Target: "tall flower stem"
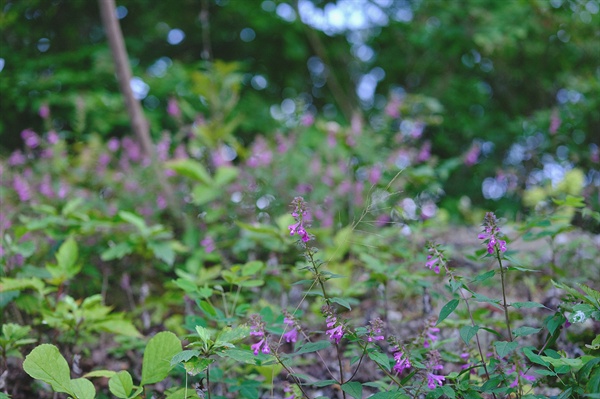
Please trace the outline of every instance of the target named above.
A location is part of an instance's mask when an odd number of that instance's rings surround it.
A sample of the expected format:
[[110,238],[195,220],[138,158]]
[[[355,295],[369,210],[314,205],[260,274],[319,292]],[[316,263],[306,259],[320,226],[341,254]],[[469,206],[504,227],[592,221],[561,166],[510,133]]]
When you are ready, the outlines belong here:
[[506,271],[502,264],[502,260],[500,254],[500,250],[496,247],[496,257],[499,263],[500,269],[503,300],[503,305],[506,325],[508,334],[508,338],[511,343],[513,341],[508,312],[508,307],[506,298],[505,285],[506,287],[505,279],[505,275]]

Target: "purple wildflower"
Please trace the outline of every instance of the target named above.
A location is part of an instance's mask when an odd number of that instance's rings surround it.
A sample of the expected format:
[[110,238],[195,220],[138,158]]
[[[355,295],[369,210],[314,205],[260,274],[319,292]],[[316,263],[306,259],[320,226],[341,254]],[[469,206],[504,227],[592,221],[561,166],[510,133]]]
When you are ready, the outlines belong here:
[[372,320],[367,327],[368,334],[367,341],[369,342],[380,341],[386,339],[382,333],[384,325],[383,321],[379,318],[375,318],[377,319]]
[[[516,388],[519,384],[519,379],[521,378],[528,381],[533,382],[536,378],[533,376],[526,374],[522,371],[519,371],[516,376],[515,378],[510,385],[511,388]],[[513,367],[510,371],[511,373],[515,371],[515,367]]]
[[327,316],[326,321],[326,325],[328,329],[326,331],[326,335],[328,335],[331,341],[336,342],[334,343],[339,344],[344,335],[344,326],[338,321],[337,317],[334,313],[333,308],[329,306],[324,306],[321,311]]
[[254,355],[258,355],[259,351],[265,354],[270,354],[270,348],[267,341],[267,338],[264,331],[265,326],[261,319],[259,315],[255,314],[250,317],[251,327],[250,336],[261,337],[259,341],[251,346]]
[[445,377],[440,375],[433,374],[433,372],[429,372],[428,374],[427,372],[428,388],[431,389],[435,389],[437,385],[442,386],[442,384],[445,379]]
[[400,374],[405,370],[411,368],[412,366],[409,359],[405,356],[404,352],[399,348],[395,348],[398,350],[394,354],[394,359],[396,363],[393,368],[393,369],[396,373]]
[[205,236],[202,240],[200,244],[204,249],[206,253],[210,253],[215,251],[216,248],[214,240],[209,236]]
[[13,188],[17,193],[20,201],[26,202],[31,199],[31,191],[28,183],[23,177],[19,175],[15,175],[13,179]]
[[440,265],[445,267],[447,262],[443,253],[435,243],[429,242],[427,246],[428,246],[428,250],[429,254],[427,256],[427,261],[425,265],[430,269],[434,270],[437,275],[440,271]]
[[120,145],[119,141],[117,138],[113,137],[114,138],[109,139],[107,143],[107,147],[109,151],[114,152],[115,152],[119,149]]
[[478,235],[478,238],[487,241],[487,249],[489,254],[494,254],[495,250],[497,250],[504,253],[507,249],[506,245],[506,241],[498,238],[501,234],[500,230],[497,225],[498,221],[494,213],[489,211],[485,216],[484,223],[484,232]]
[[43,119],[47,119],[49,117],[50,113],[50,109],[47,103],[45,103],[41,105],[38,111],[39,116]]
[[441,331],[438,327],[429,326],[428,327],[425,331],[424,349],[425,348],[430,348],[431,344],[439,339],[436,334]]
[[292,211],[292,215],[295,219],[296,223],[289,225],[288,228],[290,230],[290,234],[292,237],[295,233],[300,237],[303,243],[310,241],[311,237],[306,231],[305,226],[309,226],[310,220],[311,219],[310,214],[307,208],[307,205],[302,197],[295,197],[291,205],[294,206],[294,210]]
[[435,350],[427,353],[428,359],[425,364],[427,371],[426,377],[427,377],[428,389],[434,389],[438,386],[442,386],[445,376],[435,374],[437,370],[441,370],[444,368],[440,363],[441,360],[439,352]]
[[47,133],[47,137],[46,138],[48,143],[52,145],[56,144],[58,143],[60,138],[57,132],[53,130],[52,130]]
[[168,101],[167,107],[167,111],[169,115],[173,117],[178,118],[181,116],[181,111],[177,102],[176,98],[172,97],[170,97]]
[[295,343],[297,340],[298,331],[297,331],[294,320],[291,318],[286,316],[284,319],[284,324],[285,324],[291,328],[290,331],[287,332],[283,334],[283,339],[288,343]]
[[19,150],[15,150],[11,155],[8,160],[8,164],[11,166],[17,166],[25,164],[26,160],[26,159],[25,155]]
[[26,146],[33,149],[34,148],[38,147],[40,143],[40,139],[38,135],[32,130],[30,129],[26,129],[21,132],[21,136]]
[[464,158],[464,164],[468,166],[472,166],[477,163],[481,150],[481,147],[479,143],[475,142],[471,147],[466,154]]

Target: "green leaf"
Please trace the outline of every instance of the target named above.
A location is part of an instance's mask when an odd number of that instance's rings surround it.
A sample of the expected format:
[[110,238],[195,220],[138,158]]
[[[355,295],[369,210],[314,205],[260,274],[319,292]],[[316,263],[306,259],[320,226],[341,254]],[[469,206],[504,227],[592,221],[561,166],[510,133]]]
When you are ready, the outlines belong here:
[[530,301],[525,301],[527,302],[515,302],[510,305],[517,309],[524,308],[546,308],[544,305],[539,303]]
[[141,337],[141,334],[132,323],[131,321],[121,319],[111,318],[112,319],[100,322],[94,324],[94,328],[97,330],[111,333],[124,336],[135,337]]
[[189,159],[176,159],[164,163],[165,167],[170,169],[183,176],[190,178],[206,185],[212,185],[213,181],[205,167],[200,163],[196,161]]
[[474,283],[478,283],[486,280],[494,276],[496,272],[495,270],[490,270],[475,277],[472,281]]
[[110,392],[119,398],[128,399],[133,389],[133,381],[131,375],[126,371],[120,371],[111,377],[108,382]]
[[131,212],[123,211],[119,211],[118,216],[124,221],[135,226],[142,235],[146,236],[149,232],[148,226],[143,218]]
[[356,399],[362,399],[362,394],[363,388],[360,382],[352,381],[352,382],[348,382],[341,385],[342,390],[348,394],[349,395]]
[[171,366],[170,361],[176,354],[182,351],[181,343],[175,334],[168,332],[160,332],[153,337],[148,343],[144,352],[142,368],[142,376],[141,385],[152,384],[161,381],[168,376]]
[[332,297],[334,298],[330,298],[330,301],[338,304],[348,309],[348,310],[352,310],[350,305],[348,301],[345,299],[337,297]]
[[73,237],[69,237],[60,247],[55,256],[59,267],[65,271],[73,269],[78,258],[78,248],[76,242]]
[[72,395],[78,399],[94,399],[96,394],[95,388],[92,382],[87,379],[83,378],[78,378],[70,381]]
[[369,351],[368,354],[369,358],[383,367],[388,371],[390,371],[390,360],[387,355],[384,354],[376,350],[372,350],[374,351]]
[[517,342],[497,341],[493,343],[495,347],[499,357],[503,358],[518,347],[518,343]]
[[239,169],[235,167],[223,166],[218,168],[215,174],[214,179],[216,185],[220,187],[225,186],[235,180],[239,173]]
[[201,352],[198,350],[183,350],[183,351],[173,356],[170,362],[170,365],[173,366],[177,365],[179,363],[188,361],[193,357],[199,356]]
[[110,247],[106,250],[102,252],[101,257],[101,261],[108,261],[116,259],[120,259],[127,255],[131,254],[133,251],[133,246],[126,242],[121,242],[117,244]]
[[525,336],[538,333],[542,329],[540,328],[536,328],[524,326],[518,328],[513,331],[513,335],[516,337]]
[[457,307],[459,303],[459,299],[453,299],[450,301],[441,309],[438,320],[435,325],[438,325],[452,313]]
[[236,343],[249,336],[250,329],[245,326],[241,326],[234,328],[226,327],[218,334],[217,338],[217,342],[221,342]]
[[209,358],[200,358],[196,357],[184,363],[184,367],[187,373],[193,376],[198,374],[204,371],[211,364],[216,360]]
[[525,347],[527,348],[523,348],[523,352],[528,358],[531,362],[541,365],[545,367],[549,367],[550,365],[549,363],[543,360],[541,356],[534,353],[533,352],[530,347]]
[[33,289],[42,294],[45,286],[43,281],[38,278],[35,277],[31,278],[4,278],[0,279],[0,292],[13,291],[22,291],[28,289]]
[[307,353],[316,352],[331,346],[331,342],[326,340],[322,340],[322,341],[311,342],[307,343],[301,347],[298,351],[291,354],[293,356],[295,356]]
[[174,262],[175,258],[175,252],[170,242],[149,242],[147,245],[148,247],[153,253],[155,257],[163,261],[170,266],[172,266]]
[[83,377],[90,378],[98,377],[109,378],[115,375],[116,373],[115,371],[107,370],[95,370],[85,374]]
[[209,340],[210,342],[210,331],[207,329],[201,326],[196,326],[195,329],[202,342],[207,343]]
[[63,392],[74,396],[71,385],[70,374],[70,370],[67,362],[61,354],[56,346],[48,344],[42,344],[33,349],[26,357],[23,363],[23,370],[33,378],[50,384],[55,392]]
[[317,381],[312,384],[313,385],[317,387],[323,387],[335,384],[338,383],[336,382],[338,381],[329,379],[330,380],[325,380]]
[[234,348],[221,352],[217,352],[217,356],[223,357],[230,358],[238,362],[249,364],[256,364],[256,357],[251,351]]
[[464,342],[468,345],[470,340],[471,339],[476,335],[480,328],[479,326],[464,326],[459,329],[460,336]]

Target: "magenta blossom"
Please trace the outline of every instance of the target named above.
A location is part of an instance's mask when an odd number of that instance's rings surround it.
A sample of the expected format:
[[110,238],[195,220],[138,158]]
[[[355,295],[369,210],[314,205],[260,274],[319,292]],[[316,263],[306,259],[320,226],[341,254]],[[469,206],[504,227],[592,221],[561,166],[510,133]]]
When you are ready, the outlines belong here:
[[440,330],[440,329],[436,327],[429,327],[425,332],[424,348],[429,348],[433,342],[437,341],[439,339],[436,334],[441,331]]
[[434,270],[437,275],[440,271],[440,266],[445,267],[447,262],[443,253],[438,247],[438,246],[433,243],[429,242],[428,245],[428,252],[426,266],[427,267]]
[[485,214],[484,225],[484,232],[478,235],[478,238],[487,241],[487,249],[489,254],[494,254],[496,250],[503,252],[507,251],[506,241],[498,238],[501,234],[499,227],[497,226],[498,220],[493,212],[489,212]]
[[296,234],[300,237],[302,242],[306,243],[311,240],[311,237],[306,230],[305,226],[310,226],[311,217],[307,207],[307,205],[302,197],[296,197],[292,202],[292,206],[294,206],[294,209],[291,214],[294,218],[296,222],[288,226],[291,236]]
[[400,349],[401,348],[396,348],[398,349],[398,351],[394,353],[394,359],[396,363],[393,368],[393,369],[396,373],[401,374],[403,371],[412,367],[412,365],[409,360]]
[[291,328],[290,331],[287,332],[283,334],[283,339],[288,343],[294,343],[298,340],[297,339],[298,332],[295,326],[294,320],[290,318],[286,317],[284,319],[284,324],[285,324]]
[[336,316],[330,315],[326,320],[327,327],[326,334],[331,338],[329,339],[337,344],[339,344],[344,334],[343,325],[338,323]]
[[386,339],[382,332],[384,325],[383,321],[379,318],[375,318],[377,319],[372,320],[367,327],[368,336],[367,339],[368,342],[380,341]]

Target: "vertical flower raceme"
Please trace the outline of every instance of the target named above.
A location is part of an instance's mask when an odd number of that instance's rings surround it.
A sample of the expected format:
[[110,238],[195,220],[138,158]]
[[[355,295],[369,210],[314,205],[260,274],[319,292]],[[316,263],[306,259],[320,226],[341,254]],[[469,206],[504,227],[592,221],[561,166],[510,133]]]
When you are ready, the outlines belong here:
[[440,271],[440,266],[446,267],[447,262],[445,257],[443,253],[439,248],[439,246],[429,241],[427,245],[429,254],[427,256],[427,261],[425,265],[430,269],[434,270],[437,275]]
[[396,347],[396,351],[393,356],[396,363],[393,367],[393,369],[397,374],[401,374],[404,370],[411,368],[412,366],[409,359],[405,356],[404,350],[398,347]]
[[441,331],[440,330],[440,329],[430,324],[431,325],[428,325],[424,333],[425,334],[424,345],[423,343],[424,348],[430,348],[433,342],[437,341],[439,339],[436,334]]
[[305,229],[310,226],[310,214],[308,210],[307,205],[302,197],[296,197],[292,202],[293,209],[292,214],[295,220],[295,223],[288,226],[291,236],[297,234],[301,239],[303,243],[310,241],[311,237]]
[[338,321],[337,317],[334,312],[333,308],[329,306],[325,306],[321,309],[326,316],[327,314],[326,323],[327,328],[326,335],[328,335],[331,341],[339,344],[344,335],[344,328],[343,324]]
[[367,327],[368,336],[367,339],[368,342],[379,341],[384,340],[385,338],[382,332],[384,325],[383,321],[379,318],[375,318],[377,319],[372,320]]
[[295,321],[293,317],[286,312],[286,314],[284,318],[284,324],[286,324],[290,330],[283,334],[282,338],[288,343],[295,343],[297,340],[298,330],[297,330]]
[[250,335],[259,338],[259,341],[251,346],[254,355],[258,355],[259,351],[265,354],[270,354],[270,348],[267,341],[267,338],[264,331],[265,326],[261,319],[259,315],[256,314],[251,316],[250,320],[251,324],[251,328]]
[[429,389],[434,389],[438,386],[442,386],[445,377],[441,375],[436,374],[438,370],[442,370],[444,368],[440,363],[441,360],[439,352],[435,351],[428,352],[428,358],[425,364],[426,368],[426,372],[427,384]]
[[478,235],[478,238],[487,241],[487,249],[489,254],[494,254],[496,250],[503,252],[507,251],[506,241],[499,238],[502,235],[498,226],[498,220],[493,212],[489,212],[485,214],[484,225],[484,232]]

